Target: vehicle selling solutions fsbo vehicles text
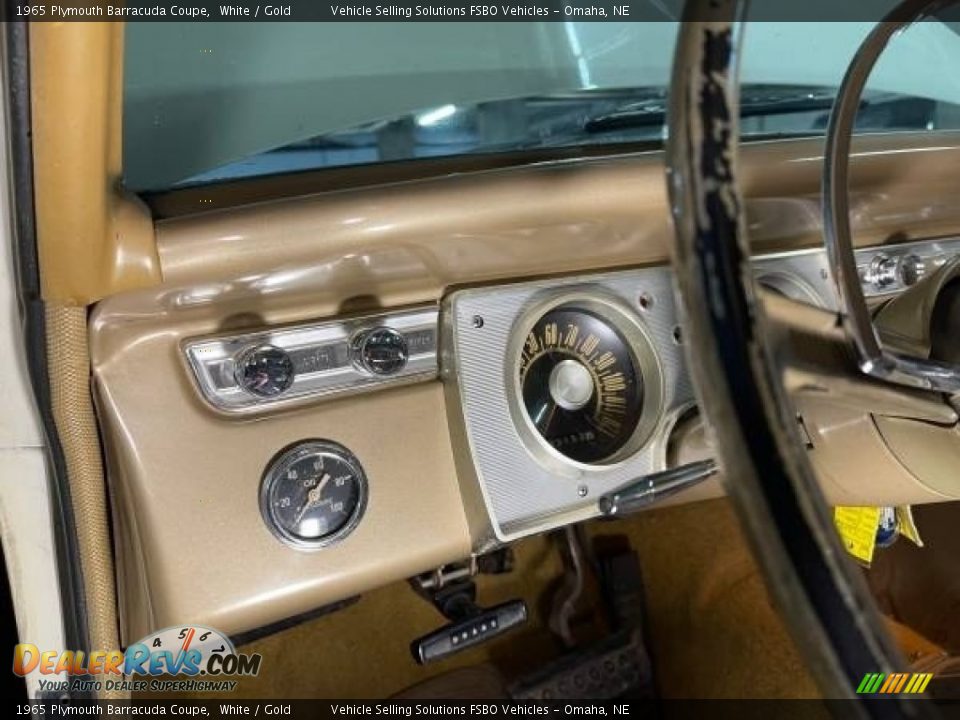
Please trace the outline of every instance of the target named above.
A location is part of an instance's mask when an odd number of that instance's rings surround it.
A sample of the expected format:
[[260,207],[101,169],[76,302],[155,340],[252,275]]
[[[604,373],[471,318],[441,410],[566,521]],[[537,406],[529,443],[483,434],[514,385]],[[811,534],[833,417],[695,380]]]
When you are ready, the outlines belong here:
[[[350,18],[427,18],[431,17],[536,18],[544,18],[553,16],[574,17],[608,17],[607,8],[600,6],[580,6],[566,5],[561,9],[552,9],[546,6],[532,5],[476,4],[459,6],[431,5],[402,6],[392,5],[329,5],[330,12],[333,17]],[[629,5],[618,5],[613,7],[613,15],[619,17],[629,17]]]

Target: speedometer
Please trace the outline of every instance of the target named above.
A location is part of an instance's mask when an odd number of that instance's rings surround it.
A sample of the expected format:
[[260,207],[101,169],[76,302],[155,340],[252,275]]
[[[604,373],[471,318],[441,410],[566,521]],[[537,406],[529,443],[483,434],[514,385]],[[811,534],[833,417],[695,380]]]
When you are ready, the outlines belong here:
[[645,410],[658,403],[660,388],[658,366],[649,343],[638,326],[613,307],[597,302],[573,300],[548,308],[538,315],[526,333],[517,367],[520,399],[523,411],[541,440],[562,456],[579,463],[596,464],[615,461],[642,440]]

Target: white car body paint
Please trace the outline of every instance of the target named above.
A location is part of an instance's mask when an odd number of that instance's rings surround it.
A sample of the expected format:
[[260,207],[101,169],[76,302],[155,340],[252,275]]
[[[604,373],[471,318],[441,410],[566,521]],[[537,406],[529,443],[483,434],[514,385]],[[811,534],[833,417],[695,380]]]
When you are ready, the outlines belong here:
[[[49,490],[43,436],[29,381],[16,297],[8,142],[7,119],[0,126],[0,164],[5,170],[0,177],[0,230],[3,248],[0,252],[0,407],[0,536],[12,593],[20,642],[32,643],[42,650],[64,651],[64,636]],[[42,675],[36,670],[27,677],[28,694],[36,699]],[[1,648],[2,652],[11,654],[6,658],[0,657],[0,666],[13,667],[13,648]],[[2,87],[3,118],[6,118],[7,91]]]

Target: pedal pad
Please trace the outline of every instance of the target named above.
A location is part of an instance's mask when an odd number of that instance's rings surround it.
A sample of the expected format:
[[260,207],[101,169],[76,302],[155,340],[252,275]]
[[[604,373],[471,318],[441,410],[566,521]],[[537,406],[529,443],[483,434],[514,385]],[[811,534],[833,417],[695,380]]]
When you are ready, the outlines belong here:
[[585,651],[578,651],[567,654],[510,688],[511,697],[518,700],[563,700],[567,699],[606,700],[628,697],[633,698],[653,697],[653,692],[650,662],[639,633],[635,631],[618,634]]
[[519,598],[488,609],[482,609],[477,613],[458,621],[453,622],[412,642],[411,651],[417,663],[424,664],[445,658],[451,655],[501,635],[526,622],[528,615],[526,603]]
[[627,546],[611,553],[612,548],[598,548],[597,552],[600,578],[604,596],[612,625],[618,629],[642,627],[645,613],[645,594],[639,559],[631,547]]

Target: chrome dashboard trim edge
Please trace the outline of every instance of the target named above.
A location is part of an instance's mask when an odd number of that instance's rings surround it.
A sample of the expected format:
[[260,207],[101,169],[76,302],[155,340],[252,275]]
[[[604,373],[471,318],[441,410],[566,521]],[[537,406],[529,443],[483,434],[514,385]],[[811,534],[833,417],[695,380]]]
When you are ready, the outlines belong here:
[[[435,306],[270,329],[239,334],[231,334],[185,340],[180,347],[190,375],[205,402],[214,410],[228,414],[251,415],[302,404],[322,398],[338,397],[435,379],[438,371],[437,349],[439,309]],[[242,389],[235,376],[235,361],[248,349],[268,345],[289,352],[297,375],[289,389],[274,397],[259,396]],[[404,367],[392,375],[378,375],[366,371],[355,362],[351,344],[360,332],[378,327],[386,327],[402,334],[409,345],[409,356]]]
[[[899,294],[909,287],[898,273],[892,283],[880,288],[874,285],[871,275],[871,267],[875,259],[882,255],[896,263],[913,255],[927,263],[927,275],[944,264],[949,258],[960,255],[960,238],[951,236],[860,248],[855,251],[855,265],[864,296],[870,303],[884,300]],[[762,282],[764,276],[782,277],[798,282],[798,286],[817,296],[819,306],[835,311],[839,310],[834,274],[827,251],[821,247],[758,255],[753,257],[753,268]]]

